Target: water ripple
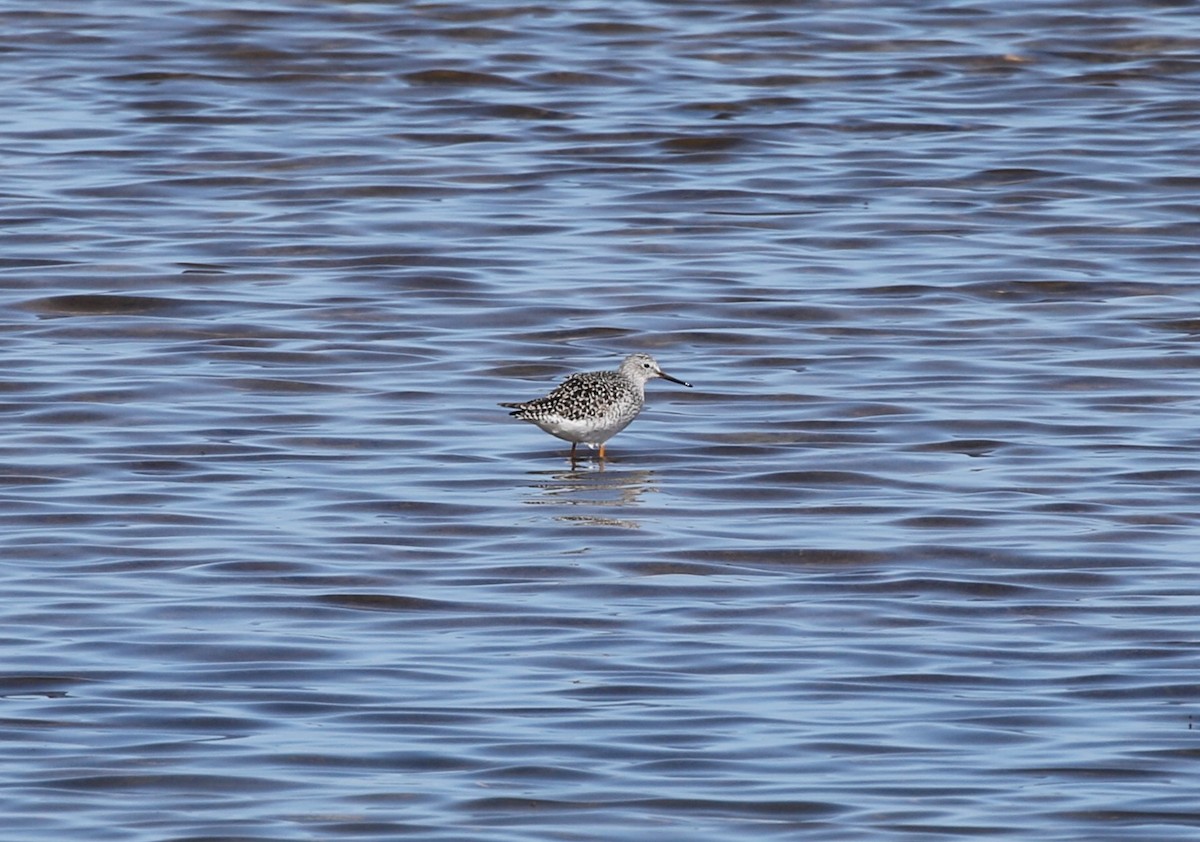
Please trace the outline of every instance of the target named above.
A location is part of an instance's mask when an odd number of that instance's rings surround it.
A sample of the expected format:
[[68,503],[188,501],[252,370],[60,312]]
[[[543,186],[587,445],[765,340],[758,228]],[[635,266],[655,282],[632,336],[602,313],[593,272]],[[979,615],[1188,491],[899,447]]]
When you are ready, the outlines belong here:
[[[1196,777],[1196,456],[1197,221],[1193,145],[1200,28],[1185,5],[1119,8],[1021,2],[875,8],[776,4],[309,4],[270,0],[248,7],[133,0],[117,8],[19,4],[1,13],[10,83],[0,91],[5,229],[1,476],[5,651],[0,675],[6,832],[19,839],[376,839],[662,838],[1192,840],[1200,819],[1185,796]],[[651,383],[647,412],[609,445],[611,460],[570,465],[561,442],[508,418],[495,403],[539,393],[571,371],[610,366],[631,350],[649,351],[695,390]]]

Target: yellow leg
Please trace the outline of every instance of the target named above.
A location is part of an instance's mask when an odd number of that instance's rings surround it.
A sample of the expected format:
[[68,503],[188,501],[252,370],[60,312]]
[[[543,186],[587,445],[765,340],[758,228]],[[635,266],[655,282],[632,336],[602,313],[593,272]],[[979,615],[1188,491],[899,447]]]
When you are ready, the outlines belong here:
[[598,458],[602,460],[606,458],[605,453],[605,449],[606,445],[602,443],[599,448]]

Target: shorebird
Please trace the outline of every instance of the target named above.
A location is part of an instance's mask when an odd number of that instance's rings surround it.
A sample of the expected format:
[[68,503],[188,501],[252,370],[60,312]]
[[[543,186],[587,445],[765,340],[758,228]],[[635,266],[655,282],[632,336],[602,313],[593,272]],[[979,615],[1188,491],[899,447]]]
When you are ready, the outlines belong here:
[[599,371],[572,374],[547,395],[520,403],[502,403],[498,405],[514,410],[510,414],[519,419],[531,422],[546,432],[571,443],[571,460],[575,461],[577,444],[583,443],[594,449],[599,448],[599,459],[605,459],[605,443],[631,423],[645,406],[645,382],[660,377],[690,388],[691,384],[665,373],[650,355],[638,353],[626,357],[616,371]]

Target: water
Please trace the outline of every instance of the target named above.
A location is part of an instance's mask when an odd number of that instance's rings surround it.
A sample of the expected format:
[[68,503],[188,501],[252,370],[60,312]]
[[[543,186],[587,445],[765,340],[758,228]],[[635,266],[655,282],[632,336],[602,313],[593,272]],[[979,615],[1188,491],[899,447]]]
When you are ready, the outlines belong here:
[[[1199,21],[1188,4],[962,2],[945,4],[607,3],[50,2],[10,4],[0,17],[3,350],[1,455],[3,840],[556,839],[1193,840],[1198,832],[1197,444]],[[647,351],[694,390],[651,382],[647,411],[609,444],[610,462],[570,468],[565,446],[494,405],[543,393],[568,372],[613,366],[629,351]]]

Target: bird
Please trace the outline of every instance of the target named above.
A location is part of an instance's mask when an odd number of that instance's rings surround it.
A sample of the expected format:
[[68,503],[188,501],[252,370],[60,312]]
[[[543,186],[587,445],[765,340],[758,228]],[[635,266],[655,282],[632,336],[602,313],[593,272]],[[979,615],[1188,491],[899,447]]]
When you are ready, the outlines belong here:
[[635,353],[625,357],[616,371],[596,371],[571,374],[547,395],[518,403],[499,403],[503,407],[512,409],[511,416],[534,424],[547,433],[571,443],[571,461],[575,462],[577,445],[583,443],[594,449],[599,448],[598,459],[606,459],[605,443],[631,423],[645,405],[645,382],[660,377],[691,389],[691,384],[665,373],[650,354]]

